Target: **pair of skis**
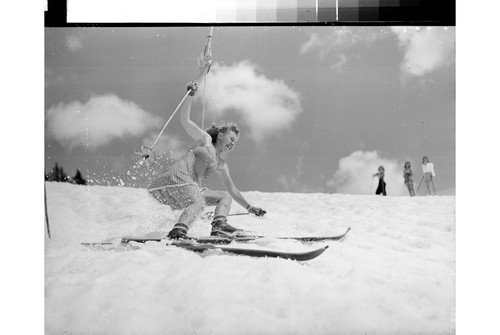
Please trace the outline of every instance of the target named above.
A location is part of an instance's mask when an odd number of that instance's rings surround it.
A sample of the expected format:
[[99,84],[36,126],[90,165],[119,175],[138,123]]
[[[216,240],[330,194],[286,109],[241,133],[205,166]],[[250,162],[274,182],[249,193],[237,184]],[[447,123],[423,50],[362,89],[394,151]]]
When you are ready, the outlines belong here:
[[[248,248],[230,245],[232,242],[243,243],[251,242],[268,237],[262,236],[245,236],[230,238],[209,236],[207,237],[188,237],[187,239],[175,240],[170,240],[162,238],[153,238],[125,237],[121,238],[120,245],[126,245],[130,242],[142,243],[151,242],[158,242],[167,241],[165,244],[197,252],[203,252],[209,250],[218,250],[223,252],[254,257],[267,257],[287,259],[302,261],[312,260],[322,254],[329,246],[325,246],[310,251],[302,252],[291,252],[261,249]],[[350,230],[349,227],[344,234],[334,236],[312,237],[271,237],[276,239],[293,240],[304,242],[339,241],[343,239]],[[98,243],[81,243],[85,246],[106,245],[113,245],[113,242],[102,242]]]
[[[330,241],[334,241],[341,240],[351,230],[348,228],[345,233],[335,236],[328,236],[306,237],[269,237],[260,235],[250,236],[240,236],[232,238],[220,237],[216,236],[200,237],[188,237],[188,240],[198,243],[225,244],[228,244],[232,242],[249,242],[264,238],[269,238],[290,240],[294,240],[302,242],[313,242]],[[161,242],[165,238],[151,238],[129,237],[123,237],[121,241],[122,243],[135,242],[141,243],[150,242]]]

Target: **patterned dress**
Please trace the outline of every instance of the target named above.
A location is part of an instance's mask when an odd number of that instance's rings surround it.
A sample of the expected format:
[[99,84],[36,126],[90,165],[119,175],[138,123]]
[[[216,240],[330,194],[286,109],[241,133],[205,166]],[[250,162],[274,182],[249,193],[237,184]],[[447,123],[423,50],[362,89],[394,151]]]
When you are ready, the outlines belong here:
[[188,151],[184,158],[176,163],[167,170],[154,179],[148,188],[149,193],[157,200],[162,203],[170,206],[174,209],[181,209],[185,208],[191,204],[194,196],[199,198],[203,179],[214,173],[218,167],[218,162],[216,162],[216,157],[209,146],[198,146]]

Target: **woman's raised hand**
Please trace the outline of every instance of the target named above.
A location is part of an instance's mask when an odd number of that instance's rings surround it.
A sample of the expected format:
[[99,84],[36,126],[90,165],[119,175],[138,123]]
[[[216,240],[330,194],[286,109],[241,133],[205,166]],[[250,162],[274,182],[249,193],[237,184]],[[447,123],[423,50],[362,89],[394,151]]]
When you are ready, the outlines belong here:
[[191,80],[186,86],[187,91],[189,91],[189,95],[192,96],[194,96],[196,94],[198,87],[198,82],[195,80]]

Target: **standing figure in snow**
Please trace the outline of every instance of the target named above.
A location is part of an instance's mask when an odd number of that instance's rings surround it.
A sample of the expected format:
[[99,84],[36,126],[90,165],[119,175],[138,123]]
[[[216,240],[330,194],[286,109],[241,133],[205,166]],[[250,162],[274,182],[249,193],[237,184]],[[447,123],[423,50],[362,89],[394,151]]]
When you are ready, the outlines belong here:
[[[205,131],[198,127],[190,118],[192,101],[199,85],[195,80],[187,84],[187,90],[191,92],[183,103],[180,115],[181,123],[185,130],[196,142],[183,158],[157,177],[148,188],[151,195],[160,202],[170,206],[174,209],[184,209],[172,230],[168,233],[168,237],[172,239],[186,238],[188,230],[193,222],[201,213],[206,205],[216,205],[212,226],[211,235],[229,237],[241,235],[243,231],[232,226],[227,223],[227,217],[233,199],[250,213],[261,216],[267,213],[263,209],[250,205],[233,183],[225,160],[226,156],[233,148],[239,137],[239,130],[236,124],[223,121],[215,123]],[[202,181],[215,171],[227,191],[215,191],[202,187]]]
[[384,196],[386,196],[386,184],[384,180],[385,170],[383,166],[379,166],[378,171],[378,172],[374,174],[372,178],[377,177],[378,177],[379,181],[378,186],[376,190],[376,195],[380,195],[381,194]]
[[413,173],[412,171],[410,162],[406,162],[404,166],[403,176],[404,178],[404,182],[407,187],[410,194],[410,196],[414,196],[415,194],[413,183]]
[[[424,156],[422,159],[422,165],[423,177],[422,177],[425,182],[425,184],[429,194],[433,194],[431,190],[431,183],[434,189],[434,187],[433,179],[436,175],[434,169],[433,163],[430,162],[428,157]],[[435,188],[434,190],[434,194],[435,194]]]

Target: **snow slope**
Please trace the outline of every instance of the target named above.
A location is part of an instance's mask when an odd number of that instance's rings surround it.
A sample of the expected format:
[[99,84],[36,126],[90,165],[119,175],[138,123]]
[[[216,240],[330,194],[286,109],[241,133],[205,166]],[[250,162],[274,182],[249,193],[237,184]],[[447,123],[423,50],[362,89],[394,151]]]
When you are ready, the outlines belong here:
[[[63,183],[47,183],[48,209],[52,239],[45,238],[45,326],[47,334],[77,333],[82,334],[447,334],[455,332],[454,316],[455,304],[455,196],[389,197],[330,194],[309,194],[244,192],[250,202],[267,210],[266,217],[242,216],[231,217],[231,224],[266,236],[337,235],[351,227],[348,237],[341,242],[328,242],[330,248],[318,258],[304,263],[288,260],[254,258],[210,252],[200,254],[154,242],[143,245],[132,243],[129,247],[107,250],[82,246],[80,242],[102,241],[114,237],[129,235],[158,235],[168,232],[179,213],[155,202],[144,189],[96,186],[79,186]],[[293,250],[307,250],[324,244],[307,245],[292,241],[266,239],[260,242],[263,247]],[[210,223],[200,219],[190,230],[190,235],[209,235]],[[231,212],[245,212],[238,205],[234,204]]]

